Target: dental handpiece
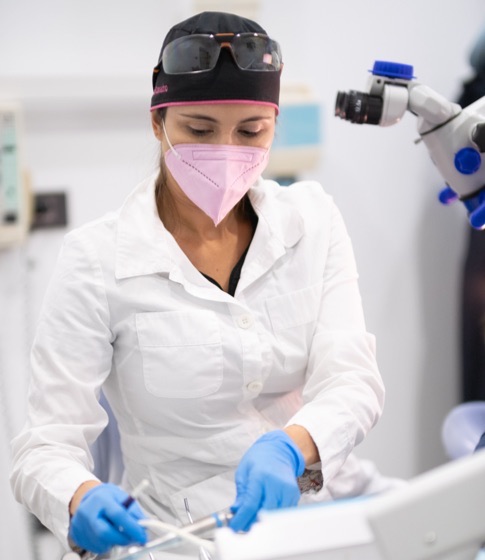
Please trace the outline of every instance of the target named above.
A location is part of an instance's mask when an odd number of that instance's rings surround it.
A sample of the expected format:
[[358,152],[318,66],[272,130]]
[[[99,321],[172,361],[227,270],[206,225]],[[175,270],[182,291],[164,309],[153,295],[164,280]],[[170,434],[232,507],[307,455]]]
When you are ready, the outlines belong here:
[[[143,546],[133,546],[120,555],[116,555],[116,560],[135,560],[143,557],[150,552],[164,550],[172,548],[181,544],[183,537],[169,532],[165,535],[155,539]],[[196,536],[202,536],[218,528],[227,526],[234,515],[232,511],[228,508],[202,518],[192,523],[190,523],[179,528],[184,533]]]
[[217,528],[227,526],[234,515],[230,509],[225,509],[202,518],[189,524],[184,526],[183,529],[192,534],[199,536]]

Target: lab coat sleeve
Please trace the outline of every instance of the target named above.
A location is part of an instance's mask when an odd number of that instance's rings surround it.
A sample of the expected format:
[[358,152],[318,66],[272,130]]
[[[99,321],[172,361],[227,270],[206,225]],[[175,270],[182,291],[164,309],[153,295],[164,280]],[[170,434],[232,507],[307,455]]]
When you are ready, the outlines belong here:
[[327,484],[339,471],[350,453],[377,421],[382,411],[384,400],[384,390],[382,380],[377,367],[374,336],[366,331],[354,257],[352,246],[341,216],[336,207],[332,205],[328,252],[324,269],[323,289],[317,323],[310,351],[306,381],[303,391],[303,406],[286,425],[299,424],[308,430],[318,448],[324,480]]
[[98,402],[100,388],[110,371],[112,355],[112,337],[109,326],[109,314],[102,275],[94,245],[78,233],[67,236],[60,254],[56,268],[46,295],[31,355],[32,374],[29,392],[26,425],[12,443],[13,467],[10,481],[16,498],[65,544],[69,522],[68,506],[73,494],[82,482],[95,479],[91,472],[93,466],[89,447],[107,424],[107,415]]

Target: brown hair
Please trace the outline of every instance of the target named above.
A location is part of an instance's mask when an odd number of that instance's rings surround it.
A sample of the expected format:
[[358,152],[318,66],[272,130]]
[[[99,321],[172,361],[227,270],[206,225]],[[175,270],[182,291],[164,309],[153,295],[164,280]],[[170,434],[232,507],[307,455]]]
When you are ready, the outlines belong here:
[[[166,188],[167,180],[167,172],[164,158],[163,149],[160,150],[159,165],[159,173],[155,182],[155,197],[159,216],[162,218],[162,209],[164,217],[170,215],[172,223],[175,225],[178,223],[179,219],[175,203],[172,195],[169,189]],[[165,119],[167,108],[162,108],[155,111],[154,112],[156,122],[161,126],[163,120]]]

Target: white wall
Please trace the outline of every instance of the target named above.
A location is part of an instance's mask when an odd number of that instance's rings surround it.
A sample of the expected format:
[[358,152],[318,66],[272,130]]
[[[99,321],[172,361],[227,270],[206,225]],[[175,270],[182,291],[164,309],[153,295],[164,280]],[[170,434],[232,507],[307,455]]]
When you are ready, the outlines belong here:
[[[322,1],[318,0],[260,0],[260,23],[283,44],[285,82],[307,82],[322,102],[324,139],[320,166],[305,175],[320,180],[337,201],[352,236],[361,277],[361,287],[369,329],[377,335],[380,366],[387,386],[387,403],[383,419],[360,449],[361,455],[374,459],[387,474],[408,477],[445,461],[439,438],[440,422],[458,398],[458,284],[467,226],[463,207],[442,208],[435,199],[442,182],[421,145],[415,146],[415,119],[408,114],[399,125],[389,128],[351,125],[332,116],[336,90],[363,89],[374,59],[385,59],[414,64],[416,77],[449,98],[457,97],[460,82],[470,74],[466,56],[485,20],[485,6],[481,0],[371,0]],[[167,29],[174,23],[192,14],[193,1],[140,0],[136,2],[63,0],[0,0],[0,97],[18,97],[24,104],[26,116],[26,161],[36,191],[65,190],[69,198],[70,228],[116,207],[139,180],[156,168],[158,150],[149,128],[148,112],[151,72]],[[27,246],[20,251],[0,253],[0,306],[3,344],[0,376],[8,380],[9,399],[22,411],[26,373],[24,348],[29,344],[42,297],[65,230],[33,233]],[[0,527],[6,531],[1,543],[11,541],[11,514],[3,509],[0,514]]]

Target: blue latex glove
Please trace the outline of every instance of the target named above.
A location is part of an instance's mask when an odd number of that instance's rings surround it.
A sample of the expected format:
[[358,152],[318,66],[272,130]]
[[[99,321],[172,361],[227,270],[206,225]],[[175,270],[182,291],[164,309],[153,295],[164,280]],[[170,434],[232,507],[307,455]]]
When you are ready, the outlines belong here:
[[78,546],[85,550],[99,554],[107,552],[115,545],[125,546],[131,543],[145,544],[147,540],[146,530],[137,521],[146,517],[136,502],[131,503],[127,509],[123,504],[130,496],[116,485],[105,483],[97,486],[88,491],[83,497],[71,521],[69,535],[70,539]]
[[297,477],[303,474],[305,467],[305,460],[300,450],[290,437],[282,430],[276,430],[268,433],[259,438],[244,455],[238,467],[235,475],[237,494],[236,500],[232,508],[234,516],[229,525],[234,531],[247,531],[254,522],[260,509],[274,509],[293,506],[298,503],[300,496]]

